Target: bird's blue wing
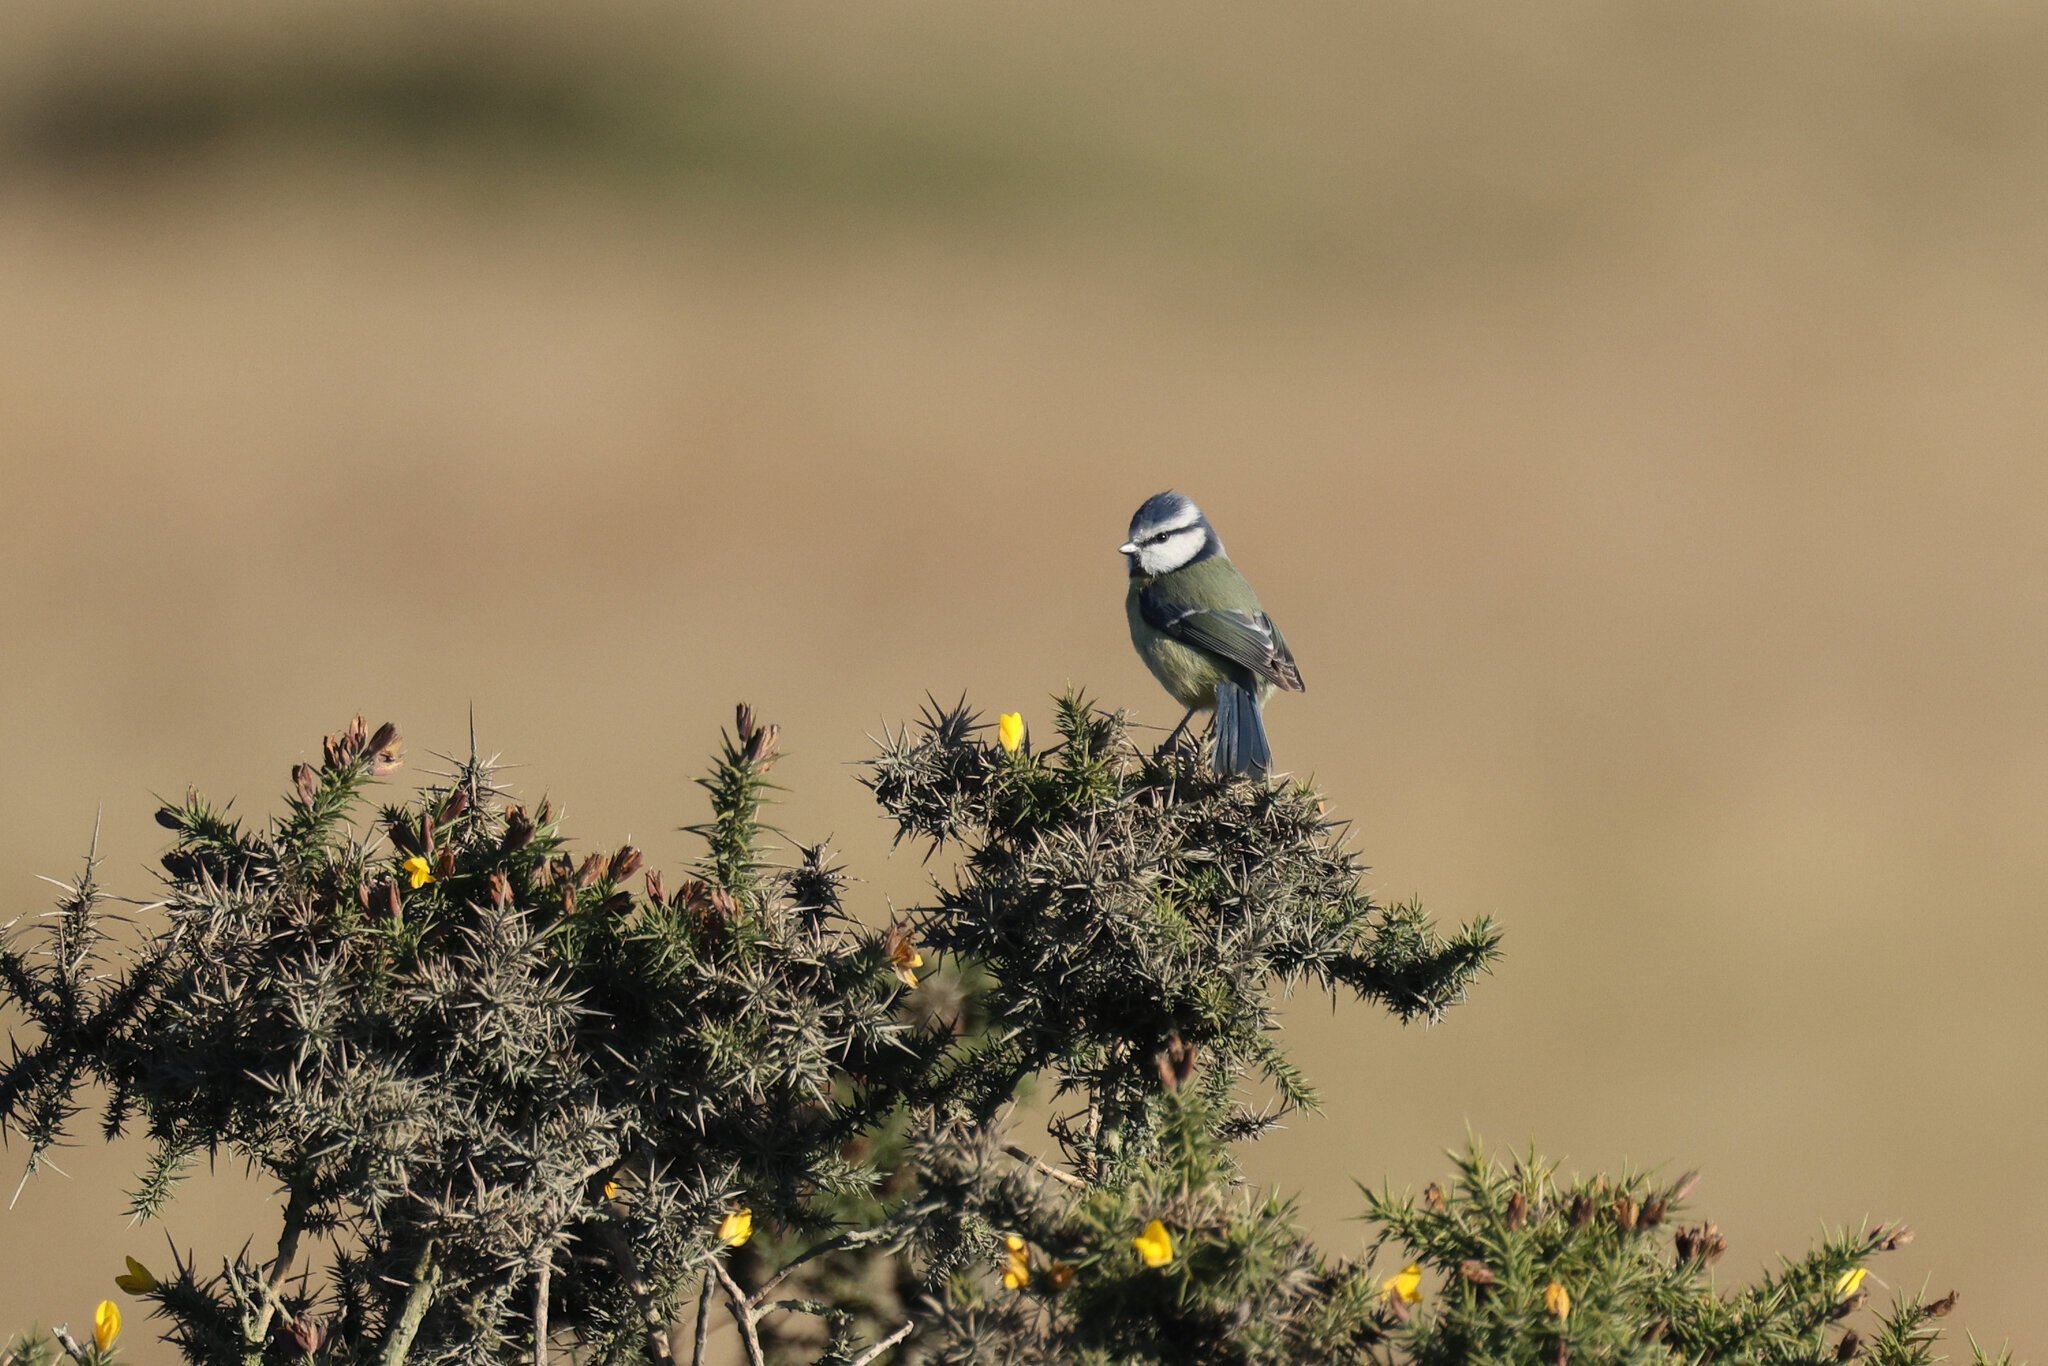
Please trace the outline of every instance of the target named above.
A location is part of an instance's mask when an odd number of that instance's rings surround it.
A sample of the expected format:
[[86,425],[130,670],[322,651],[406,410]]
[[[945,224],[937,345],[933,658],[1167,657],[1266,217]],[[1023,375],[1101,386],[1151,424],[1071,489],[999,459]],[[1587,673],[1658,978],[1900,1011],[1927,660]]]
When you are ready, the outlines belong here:
[[1247,611],[1196,606],[1175,601],[1155,583],[1140,592],[1139,605],[1142,617],[1151,627],[1182,643],[1226,659],[1286,690],[1305,690],[1300,673],[1283,639],[1264,611]]

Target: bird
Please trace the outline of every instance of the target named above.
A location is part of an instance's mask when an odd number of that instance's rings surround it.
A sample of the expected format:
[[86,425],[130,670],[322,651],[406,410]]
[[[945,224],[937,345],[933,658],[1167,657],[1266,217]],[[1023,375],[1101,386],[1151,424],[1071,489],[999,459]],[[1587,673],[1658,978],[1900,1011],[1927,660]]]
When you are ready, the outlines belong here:
[[1169,694],[1189,709],[1162,748],[1171,748],[1198,711],[1213,710],[1214,768],[1219,776],[1265,776],[1272,763],[1261,708],[1275,690],[1305,691],[1301,673],[1282,634],[1262,607],[1253,588],[1228,557],[1219,536],[1199,507],[1185,495],[1169,489],[1146,500],[1132,517],[1126,542],[1118,548],[1128,561],[1127,615],[1133,643],[1141,659]]

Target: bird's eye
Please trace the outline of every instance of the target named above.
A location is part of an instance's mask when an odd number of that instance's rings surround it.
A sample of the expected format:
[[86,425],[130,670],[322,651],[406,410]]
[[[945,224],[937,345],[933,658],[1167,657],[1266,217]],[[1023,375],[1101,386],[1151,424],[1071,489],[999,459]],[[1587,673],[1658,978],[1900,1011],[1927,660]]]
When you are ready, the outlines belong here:
[[1162,532],[1154,535],[1148,539],[1148,543],[1153,544],[1160,544],[1166,541],[1169,537],[1169,533]]

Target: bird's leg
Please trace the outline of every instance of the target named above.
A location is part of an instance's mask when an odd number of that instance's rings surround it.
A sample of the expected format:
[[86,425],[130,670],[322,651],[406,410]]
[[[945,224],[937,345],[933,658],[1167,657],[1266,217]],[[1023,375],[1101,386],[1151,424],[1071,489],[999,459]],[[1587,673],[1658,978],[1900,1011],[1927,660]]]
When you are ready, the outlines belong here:
[[1197,708],[1190,707],[1173,731],[1155,753],[1155,757],[1161,756],[1170,751],[1186,730],[1189,722],[1196,713]]

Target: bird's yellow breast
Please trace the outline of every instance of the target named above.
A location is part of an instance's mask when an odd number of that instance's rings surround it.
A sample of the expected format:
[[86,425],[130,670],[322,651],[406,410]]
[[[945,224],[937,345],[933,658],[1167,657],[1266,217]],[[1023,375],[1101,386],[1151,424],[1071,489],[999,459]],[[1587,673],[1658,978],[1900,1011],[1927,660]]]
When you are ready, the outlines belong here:
[[1134,646],[1149,669],[1167,692],[1184,706],[1203,710],[1214,709],[1214,687],[1227,676],[1224,668],[1211,656],[1164,635],[1145,621],[1140,610],[1139,597],[1143,581],[1134,578],[1127,593],[1127,615]]

